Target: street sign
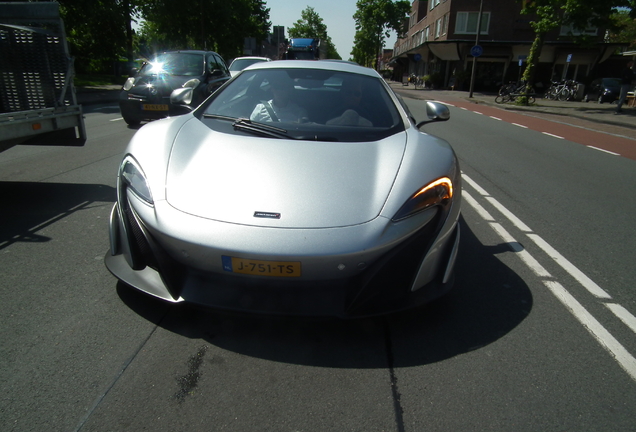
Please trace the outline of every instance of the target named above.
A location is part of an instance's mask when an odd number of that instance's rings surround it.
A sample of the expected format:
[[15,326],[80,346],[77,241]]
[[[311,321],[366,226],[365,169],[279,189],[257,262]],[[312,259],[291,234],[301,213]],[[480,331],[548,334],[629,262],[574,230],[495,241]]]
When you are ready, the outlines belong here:
[[479,45],[475,45],[471,48],[470,52],[471,56],[476,57],[478,57],[482,55],[483,53],[483,48]]
[[421,54],[417,53],[419,54],[415,54],[413,58],[415,62],[419,62],[422,58]]
[[569,63],[571,62],[572,58],[572,54],[568,54],[566,62]]

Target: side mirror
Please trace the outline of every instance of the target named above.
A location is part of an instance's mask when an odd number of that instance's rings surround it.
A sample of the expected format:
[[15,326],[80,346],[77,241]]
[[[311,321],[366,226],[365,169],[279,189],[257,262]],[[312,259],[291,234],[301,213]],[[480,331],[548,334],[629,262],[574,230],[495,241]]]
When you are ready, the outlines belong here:
[[170,96],[170,102],[180,111],[184,111],[181,113],[186,113],[192,111],[191,103],[192,103],[194,93],[194,89],[190,87],[181,87],[173,90]]
[[224,75],[222,70],[218,69],[211,70],[210,77],[219,77]]
[[436,102],[427,101],[426,106],[427,115],[429,120],[425,120],[420,122],[415,126],[419,129],[423,125],[430,122],[443,121],[447,121],[450,117],[450,111],[448,107],[440,103]]

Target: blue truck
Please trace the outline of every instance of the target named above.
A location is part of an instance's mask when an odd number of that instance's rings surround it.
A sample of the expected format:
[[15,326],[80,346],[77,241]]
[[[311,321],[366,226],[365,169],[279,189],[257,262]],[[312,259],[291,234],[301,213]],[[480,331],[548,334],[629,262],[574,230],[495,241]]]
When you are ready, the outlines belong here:
[[312,38],[292,38],[289,42],[283,59],[294,60],[311,60],[324,59],[326,55],[326,52],[321,52],[320,47],[320,39]]

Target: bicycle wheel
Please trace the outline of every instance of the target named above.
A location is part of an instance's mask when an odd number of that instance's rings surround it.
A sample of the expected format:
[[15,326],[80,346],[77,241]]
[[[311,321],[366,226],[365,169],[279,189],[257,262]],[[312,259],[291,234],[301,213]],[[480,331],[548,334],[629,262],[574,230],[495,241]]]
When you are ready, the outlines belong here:
[[508,94],[501,94],[495,97],[495,102],[499,104],[508,102],[511,100],[511,96]]
[[565,101],[569,99],[572,95],[571,90],[567,88],[563,88],[559,94],[558,96],[558,100],[563,101]]

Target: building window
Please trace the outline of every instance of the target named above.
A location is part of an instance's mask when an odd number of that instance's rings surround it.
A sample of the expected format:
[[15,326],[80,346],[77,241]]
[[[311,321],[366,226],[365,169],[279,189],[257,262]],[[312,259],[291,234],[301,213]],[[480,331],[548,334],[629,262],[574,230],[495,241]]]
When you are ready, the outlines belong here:
[[560,36],[567,36],[571,35],[574,36],[587,35],[596,36],[598,33],[598,28],[590,26],[583,30],[579,29],[575,29],[571,26],[567,25],[562,25],[560,31]]
[[[455,31],[456,34],[477,34],[477,24],[479,12],[457,12],[457,17]],[[490,16],[490,12],[483,12],[482,14],[480,34],[488,34]]]
[[427,41],[428,43],[430,36],[430,26],[427,26],[425,29],[425,35],[424,33],[425,41]]
[[436,39],[440,37],[441,33],[442,21],[441,17],[440,19],[436,20],[435,25],[435,37]]
[[429,9],[432,10],[438,5],[440,4],[440,0],[429,0]]
[[448,32],[448,26],[449,18],[449,14],[446,14],[442,19],[442,35],[446,35]]

